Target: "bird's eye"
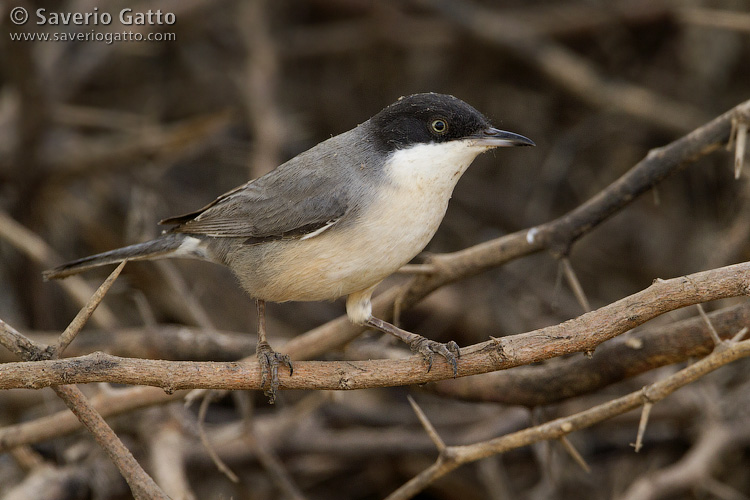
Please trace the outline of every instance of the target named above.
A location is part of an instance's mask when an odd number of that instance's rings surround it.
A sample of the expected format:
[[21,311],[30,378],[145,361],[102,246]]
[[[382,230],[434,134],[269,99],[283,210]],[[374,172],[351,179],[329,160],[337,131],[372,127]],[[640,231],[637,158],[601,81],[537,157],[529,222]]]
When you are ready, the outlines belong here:
[[442,119],[435,119],[431,124],[432,130],[437,134],[441,135],[447,132],[448,128],[447,122]]

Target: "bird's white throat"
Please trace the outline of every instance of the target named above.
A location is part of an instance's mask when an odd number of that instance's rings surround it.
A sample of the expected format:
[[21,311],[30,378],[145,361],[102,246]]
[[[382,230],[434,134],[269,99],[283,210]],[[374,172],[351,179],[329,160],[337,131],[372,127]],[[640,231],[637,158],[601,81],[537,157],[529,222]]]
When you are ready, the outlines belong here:
[[419,144],[403,149],[395,151],[385,165],[385,170],[390,181],[405,191],[412,189],[415,195],[428,196],[450,196],[458,180],[477,156],[489,147],[473,145],[473,141],[467,139],[437,143]]

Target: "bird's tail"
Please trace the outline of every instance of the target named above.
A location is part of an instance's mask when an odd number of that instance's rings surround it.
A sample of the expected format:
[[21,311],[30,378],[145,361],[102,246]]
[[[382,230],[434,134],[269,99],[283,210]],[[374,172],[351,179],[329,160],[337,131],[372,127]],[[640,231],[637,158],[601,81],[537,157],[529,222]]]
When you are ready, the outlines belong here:
[[43,272],[44,280],[64,278],[99,266],[117,263],[127,260],[147,260],[156,259],[178,253],[187,236],[183,234],[166,234],[156,239],[124,247],[72,261],[57,267]]

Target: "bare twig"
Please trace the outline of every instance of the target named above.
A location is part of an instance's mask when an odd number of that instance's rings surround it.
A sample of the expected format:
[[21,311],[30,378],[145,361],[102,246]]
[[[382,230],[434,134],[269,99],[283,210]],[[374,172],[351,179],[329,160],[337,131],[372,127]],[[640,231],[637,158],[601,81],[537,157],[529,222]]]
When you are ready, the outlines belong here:
[[128,482],[136,499],[161,499],[168,500],[167,496],[144,470],[96,410],[92,407],[83,394],[77,387],[69,386],[57,386],[52,389],[66,404],[106,452]]
[[[136,499],[168,498],[144,470],[129,451],[77,387],[66,385],[59,385],[52,387],[55,392],[88,430],[118,468],[130,486]],[[17,351],[23,359],[38,359],[44,355],[48,348],[41,349],[29,342],[20,342],[18,338],[23,336],[0,319],[0,344],[17,346]]]
[[713,341],[715,346],[718,346],[722,341],[718,333],[713,325],[711,321],[706,314],[701,304],[697,304],[697,308],[701,317],[706,324],[709,332]]
[[744,165],[747,146],[748,127],[749,125],[747,120],[742,120],[737,123],[736,128],[736,133],[734,137],[735,145],[735,162],[734,166],[735,178],[738,179],[741,175]]
[[[698,316],[664,326],[638,330],[598,346],[592,360],[573,356],[559,363],[524,367],[496,372],[477,377],[446,380],[427,386],[427,389],[447,397],[458,398],[474,401],[489,401],[533,407],[554,403],[599,389],[656,368],[707,355],[716,347],[704,320]],[[750,301],[709,314],[712,324],[718,329],[721,339],[730,339],[741,326],[750,323]]]
[[38,356],[34,358],[35,354],[43,352],[46,348],[32,341],[1,319],[0,320],[0,344],[18,357],[24,359],[40,359],[47,356]]
[[412,397],[408,394],[407,398],[410,404],[420,421],[420,422],[430,438],[438,450],[441,454],[446,447],[444,442],[421,408],[418,405]]
[[747,327],[743,327],[733,338],[732,336],[731,342],[740,342],[747,334],[750,329]]
[[559,260],[563,270],[563,273],[577,300],[581,306],[584,312],[591,312],[591,307],[589,301],[572,266],[568,257],[563,257]]
[[635,452],[639,452],[642,447],[643,438],[648,422],[653,403],[647,399],[644,392],[644,402],[638,429],[636,441],[633,445]]
[[[630,394],[567,417],[561,418],[514,433],[471,445],[447,447],[446,451],[450,451],[452,460],[448,461],[440,460],[409,481],[389,496],[387,500],[403,500],[411,498],[421,491],[429,484],[461,465],[493,455],[545,440],[558,438],[601,421],[634,409],[643,404],[642,390]],[[734,344],[726,350],[718,351],[663,380],[649,386],[648,394],[651,401],[659,401],[678,389],[717,369],[739,358],[750,356],[750,340]]]
[[557,439],[563,446],[563,447],[574,460],[585,472],[590,473],[591,469],[583,457],[573,445],[570,441],[567,436],[563,436]]
[[201,441],[212,460],[220,471],[234,483],[238,483],[239,479],[236,474],[232,471],[218,455],[210,442],[205,429],[205,418],[208,407],[210,405],[213,395],[209,391],[203,398],[200,405],[198,417],[199,425],[199,433]]
[[57,344],[53,347],[51,357],[53,358],[59,358],[67,347],[81,330],[99,305],[123,269],[127,261],[123,261],[117,266],[103,283],[92,296],[90,300],[79,312],[73,320],[59,337]]

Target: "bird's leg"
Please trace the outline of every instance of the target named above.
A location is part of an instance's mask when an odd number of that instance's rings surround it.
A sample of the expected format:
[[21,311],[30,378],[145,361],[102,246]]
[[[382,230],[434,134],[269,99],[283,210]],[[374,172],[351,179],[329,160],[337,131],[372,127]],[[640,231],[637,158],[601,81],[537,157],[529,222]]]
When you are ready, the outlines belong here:
[[457,375],[457,360],[460,356],[459,346],[453,341],[443,344],[399,328],[392,324],[373,316],[372,311],[371,296],[378,284],[377,283],[368,288],[351,294],[347,297],[346,306],[347,314],[352,323],[368,326],[389,334],[393,335],[410,346],[411,350],[421,354],[427,363],[429,372],[432,367],[433,355],[438,354],[446,359],[453,369],[454,379]]
[[262,375],[261,384],[261,388],[265,388],[267,379],[269,383],[269,388],[264,390],[264,394],[269,397],[269,403],[274,404],[279,385],[278,372],[278,367],[280,363],[287,365],[291,376],[293,372],[293,367],[289,356],[275,352],[270,346],[266,340],[265,319],[265,300],[256,300],[258,316],[258,340],[256,351]]
[[411,350],[422,355],[428,365],[428,372],[432,369],[432,364],[433,354],[438,354],[444,357],[452,367],[454,378],[457,376],[457,360],[460,356],[460,350],[457,344],[453,341],[446,343],[437,342],[399,328],[392,324],[375,317],[371,316],[365,322],[366,325],[381,331],[395,336],[410,346]]

